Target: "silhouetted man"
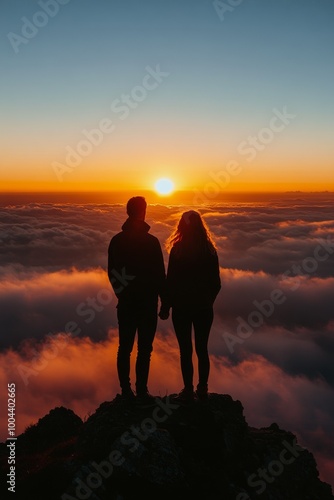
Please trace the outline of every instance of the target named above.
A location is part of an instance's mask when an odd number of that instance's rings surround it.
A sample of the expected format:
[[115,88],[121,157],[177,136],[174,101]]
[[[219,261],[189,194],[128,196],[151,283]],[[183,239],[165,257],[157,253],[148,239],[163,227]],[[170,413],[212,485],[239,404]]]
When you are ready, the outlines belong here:
[[119,331],[119,344],[117,358],[118,376],[123,396],[132,399],[134,394],[131,388],[130,375],[130,356],[133,348],[136,332],[137,332],[136,391],[137,396],[144,401],[152,398],[149,394],[147,385],[152,347],[157,325],[157,318],[158,298],[163,296],[165,284],[165,267],[161,247],[158,239],[149,233],[150,226],[145,222],[146,209],[147,205],[145,198],[137,196],[130,199],[127,204],[127,210],[128,218],[122,227],[122,231],[111,239],[108,251],[108,277],[118,299],[117,312]]

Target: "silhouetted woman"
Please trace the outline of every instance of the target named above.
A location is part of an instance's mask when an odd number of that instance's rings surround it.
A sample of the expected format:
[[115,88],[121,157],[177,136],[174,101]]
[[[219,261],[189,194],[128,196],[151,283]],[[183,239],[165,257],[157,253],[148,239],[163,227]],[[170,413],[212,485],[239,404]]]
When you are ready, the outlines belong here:
[[196,394],[199,399],[206,399],[208,394],[208,382],[210,367],[208,351],[208,341],[213,319],[213,305],[221,286],[217,252],[209,231],[199,213],[192,210],[183,214],[175,230],[166,243],[170,253],[167,274],[167,300],[162,305],[159,315],[161,319],[167,319],[172,307],[172,320],[180,350],[181,369],[184,383],[184,387],[179,396],[180,400],[191,401],[194,397],[192,351],[192,328],[194,332],[195,348],[198,360],[198,369],[199,379]]

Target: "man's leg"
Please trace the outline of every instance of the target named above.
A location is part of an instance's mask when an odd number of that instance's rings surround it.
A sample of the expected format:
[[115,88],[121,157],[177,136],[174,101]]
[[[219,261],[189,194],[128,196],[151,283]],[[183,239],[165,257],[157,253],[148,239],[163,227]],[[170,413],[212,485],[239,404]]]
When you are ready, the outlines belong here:
[[118,304],[117,311],[119,335],[119,344],[117,356],[117,366],[119,381],[123,393],[129,392],[131,388],[130,377],[130,356],[133,348],[137,325],[136,321],[137,321],[136,315],[127,307],[123,304]]
[[192,391],[193,389],[193,375],[192,352],[192,322],[191,317],[186,310],[173,308],[172,313],[172,319],[174,328],[179,345],[180,353],[181,370],[185,389]]
[[157,304],[153,304],[153,305],[147,306],[141,309],[139,313],[138,330],[138,347],[136,363],[136,389],[137,395],[144,395],[149,391],[147,386],[150,364],[151,353],[153,349],[153,341],[155,336],[157,325]]

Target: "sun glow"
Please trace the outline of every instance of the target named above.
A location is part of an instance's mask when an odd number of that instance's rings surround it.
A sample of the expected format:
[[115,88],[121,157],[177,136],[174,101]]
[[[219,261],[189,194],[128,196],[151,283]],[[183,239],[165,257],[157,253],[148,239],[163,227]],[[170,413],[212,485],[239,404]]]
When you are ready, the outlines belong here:
[[155,189],[158,194],[163,195],[167,195],[171,194],[174,190],[174,184],[170,179],[166,178],[162,178],[158,180],[157,180],[155,184]]

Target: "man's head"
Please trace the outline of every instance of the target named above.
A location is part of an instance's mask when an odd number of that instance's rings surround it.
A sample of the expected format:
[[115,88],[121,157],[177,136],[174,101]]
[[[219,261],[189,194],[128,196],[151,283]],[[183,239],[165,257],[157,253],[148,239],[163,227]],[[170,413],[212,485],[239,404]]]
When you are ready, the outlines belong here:
[[127,203],[126,209],[129,217],[140,220],[145,220],[146,210],[147,204],[145,198],[140,196],[135,196],[137,197],[132,197]]

